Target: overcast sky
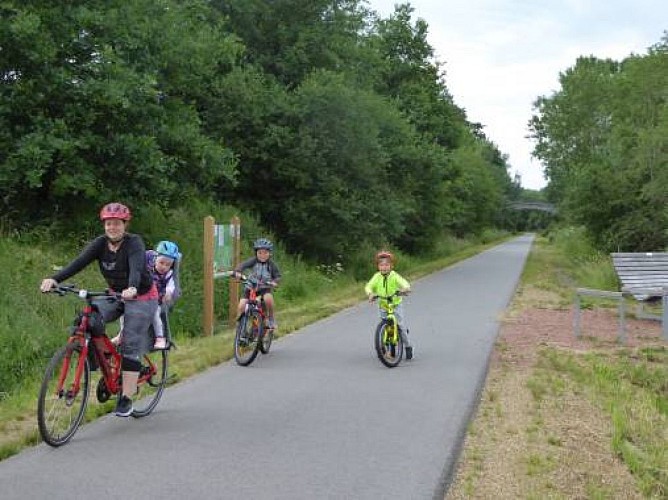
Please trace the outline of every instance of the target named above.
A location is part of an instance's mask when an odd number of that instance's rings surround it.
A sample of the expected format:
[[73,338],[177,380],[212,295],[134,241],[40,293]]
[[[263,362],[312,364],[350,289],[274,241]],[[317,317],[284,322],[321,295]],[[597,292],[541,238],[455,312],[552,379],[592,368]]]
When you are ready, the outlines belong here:
[[[668,27],[668,0],[414,0],[408,3],[415,9],[412,19],[423,18],[429,26],[428,42],[435,50],[437,59],[445,64],[447,86],[456,104],[466,110],[468,121],[483,123],[486,136],[508,155],[512,175],[519,171],[524,188],[539,189],[546,185],[540,163],[529,156],[535,144],[528,138],[527,124],[533,114],[532,104],[538,96],[549,95],[558,88],[558,73],[573,66],[580,55],[610,58],[620,61],[632,53],[645,55],[648,47],[659,42]],[[386,19],[394,10],[395,0],[368,0],[371,8]]]

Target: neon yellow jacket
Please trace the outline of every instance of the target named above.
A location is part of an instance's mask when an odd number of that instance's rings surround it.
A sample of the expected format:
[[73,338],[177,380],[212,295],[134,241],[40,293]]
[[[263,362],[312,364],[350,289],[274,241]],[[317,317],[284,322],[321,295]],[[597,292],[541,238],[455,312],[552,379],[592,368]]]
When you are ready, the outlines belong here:
[[[408,281],[392,269],[386,276],[377,271],[365,286],[365,294],[370,295],[389,296],[393,294],[398,290],[410,290],[410,285]],[[402,297],[396,297],[393,303],[399,303],[402,301]]]

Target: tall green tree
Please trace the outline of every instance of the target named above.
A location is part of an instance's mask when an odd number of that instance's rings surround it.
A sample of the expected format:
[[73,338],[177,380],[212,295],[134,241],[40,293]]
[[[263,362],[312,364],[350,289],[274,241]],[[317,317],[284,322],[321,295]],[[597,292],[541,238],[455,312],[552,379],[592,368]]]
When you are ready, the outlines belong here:
[[269,192],[264,200],[268,204],[267,211],[292,248],[327,259],[341,255],[365,242],[376,242],[397,237],[403,229],[402,213],[407,197],[388,169],[389,158],[384,147],[385,141],[392,142],[386,135],[407,131],[401,118],[385,100],[371,93],[350,87],[341,75],[323,71],[312,74],[291,97],[292,113],[289,119],[292,132],[288,140],[276,147],[273,184],[284,188],[275,194]]
[[533,153],[545,163],[545,172],[550,181],[550,192],[555,199],[563,198],[568,187],[575,185],[573,178],[581,168],[585,167],[595,158],[606,152],[603,148],[609,134],[613,87],[613,77],[619,70],[619,64],[611,60],[601,60],[591,56],[578,58],[574,67],[568,69],[560,75],[561,90],[549,97],[539,97],[533,106],[540,114],[532,118],[530,125],[532,135],[537,144]]
[[203,133],[196,103],[187,98],[198,76],[209,73],[210,60],[203,54],[214,54],[232,64],[239,50],[220,31],[220,20],[213,18],[208,25],[200,19],[209,12],[204,2],[193,0],[187,2],[134,0],[118,2],[4,2],[0,39],[0,129],[0,198],[5,216],[19,224],[57,216],[75,216],[81,212],[90,213],[90,206],[116,197],[135,204],[147,199],[174,199],[185,184],[193,190],[209,189],[218,178],[234,176],[234,160],[220,142]]
[[360,38],[366,28],[370,15],[364,1],[356,0],[277,0],[269,2],[265,0],[228,0],[211,2],[214,6],[227,16],[234,32],[244,43],[247,48],[245,59],[249,63],[260,67],[266,74],[271,75],[288,88],[294,89],[314,70],[327,70],[344,72],[365,66],[365,60],[372,55],[365,49]]
[[560,76],[561,89],[551,96],[539,98],[536,104],[537,115],[533,117],[530,126],[537,143],[534,154],[544,162],[550,182],[550,197],[559,203],[562,214],[572,221],[584,225],[599,247],[609,250],[650,251],[668,247],[668,218],[666,212],[668,201],[668,144],[666,122],[668,107],[665,90],[668,86],[668,52],[665,38],[645,55],[632,55],[620,63],[592,58],[579,58],[574,66]]
[[378,19],[369,41],[380,56],[380,65],[377,69],[377,78],[375,89],[381,94],[397,100],[399,107],[420,132],[439,145],[448,149],[456,148],[468,131],[464,111],[455,104],[447,88],[444,72],[440,63],[435,60],[434,51],[427,39],[428,31],[428,24],[422,19],[412,20],[414,10],[409,3],[395,5],[395,12],[387,19]]

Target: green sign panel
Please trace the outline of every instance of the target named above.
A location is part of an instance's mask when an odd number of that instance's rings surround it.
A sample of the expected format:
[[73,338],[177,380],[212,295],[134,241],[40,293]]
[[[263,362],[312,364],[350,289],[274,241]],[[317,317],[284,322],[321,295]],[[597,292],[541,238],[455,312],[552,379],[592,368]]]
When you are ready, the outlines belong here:
[[224,225],[214,225],[214,273],[232,270],[233,250],[233,244],[235,233],[235,226],[230,224]]

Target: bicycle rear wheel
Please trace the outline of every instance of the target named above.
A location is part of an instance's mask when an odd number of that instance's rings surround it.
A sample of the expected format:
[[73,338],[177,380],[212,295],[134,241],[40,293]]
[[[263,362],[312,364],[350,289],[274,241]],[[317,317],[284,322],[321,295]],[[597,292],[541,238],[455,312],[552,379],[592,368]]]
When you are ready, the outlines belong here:
[[249,314],[244,314],[240,319],[237,325],[235,340],[234,356],[237,363],[241,366],[246,366],[253,362],[258,353],[259,347],[259,339],[261,324],[261,318],[258,313],[252,312]]
[[398,366],[402,359],[403,355],[403,341],[394,323],[383,320],[379,324],[376,330],[374,342],[377,355],[379,359],[386,367],[391,368]]
[[168,356],[169,350],[165,349],[151,351],[143,356],[138,383],[137,394],[133,399],[133,410],[132,417],[139,418],[149,415],[155,408],[160,400],[166,386],[168,369]]
[[[60,349],[51,359],[46,369],[39,393],[37,416],[40,435],[47,444],[57,447],[67,443],[75,433],[82,421],[86,410],[89,392],[90,374],[90,367],[87,359],[82,359],[80,346],[69,344]],[[74,390],[77,366],[83,361],[83,369],[79,382],[79,390]]]

